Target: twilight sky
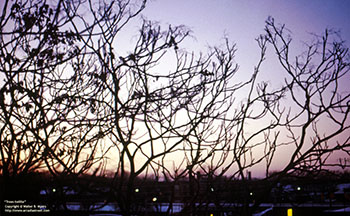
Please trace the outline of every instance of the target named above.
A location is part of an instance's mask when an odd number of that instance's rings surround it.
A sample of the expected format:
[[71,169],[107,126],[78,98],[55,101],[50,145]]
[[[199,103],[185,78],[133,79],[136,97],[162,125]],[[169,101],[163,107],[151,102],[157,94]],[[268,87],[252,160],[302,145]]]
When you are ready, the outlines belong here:
[[341,30],[342,38],[346,40],[350,37],[350,29],[349,25],[350,17],[350,0],[295,0],[291,1],[283,0],[208,0],[151,0],[142,14],[148,19],[158,21],[162,24],[182,25],[183,24],[187,26],[192,30],[196,40],[195,44],[203,50],[203,47],[207,45],[218,45],[225,34],[234,42],[237,43],[237,62],[241,67],[252,67],[250,60],[254,56],[258,57],[257,48],[254,39],[263,32],[265,20],[270,16],[275,18],[276,23],[286,24],[286,27],[291,30],[294,41],[297,43],[311,39],[310,33],[314,33],[321,34],[325,28],[333,28],[336,30]]
[[212,43],[217,41],[225,32],[235,40],[239,42],[252,39],[262,31],[264,26],[264,22],[268,16],[274,17],[277,22],[284,23],[296,34],[311,32],[320,33],[324,28],[329,27],[342,30],[344,37],[350,35],[350,30],[347,25],[350,20],[350,1],[346,0],[295,0],[291,1],[279,0],[265,0],[263,1],[253,0],[179,0],[175,1],[171,0],[151,0],[143,13],[148,18],[152,20],[157,20],[163,23],[178,24],[184,24],[191,28],[198,40]]
[[[224,36],[228,37],[231,42],[235,42],[237,46],[236,61],[239,65],[239,73],[243,72],[243,76],[250,75],[246,77],[242,77],[247,80],[252,73],[254,67],[259,59],[259,49],[254,39],[264,32],[265,21],[270,15],[274,18],[276,23],[286,24],[286,27],[291,30],[294,43],[299,44],[303,41],[309,41],[312,37],[310,33],[322,34],[325,28],[331,28],[336,30],[340,30],[342,37],[347,42],[347,46],[350,47],[350,29],[349,25],[350,17],[350,0],[238,0],[150,0],[141,15],[150,20],[159,21],[166,29],[167,25],[184,25],[190,28],[195,39],[185,43],[179,48],[185,48],[189,51],[194,50],[198,50],[205,51],[207,46],[221,45]],[[275,67],[274,63],[269,62],[262,67],[264,75],[262,79],[267,79],[273,81],[278,78],[278,67]],[[122,44],[122,48],[127,49],[130,41],[130,34]],[[140,23],[136,23],[130,27],[139,28]],[[4,1],[0,0],[0,9]],[[346,85],[347,90],[350,90],[349,85]],[[302,47],[297,45],[296,48]],[[297,50],[297,54],[301,50]],[[0,76],[0,83],[2,79]]]
[[[291,1],[283,0],[180,0],[151,0],[142,14],[148,19],[158,21],[165,26],[169,24],[174,25],[185,25],[191,29],[195,38],[194,42],[186,44],[187,48],[193,50],[199,49],[205,51],[207,45],[218,45],[223,42],[223,37],[226,36],[233,42],[237,44],[236,62],[239,64],[241,72],[251,75],[254,67],[258,61],[259,57],[259,49],[254,39],[264,32],[265,21],[270,15],[274,18],[276,23],[285,24],[292,34],[295,54],[300,54],[301,50],[297,49],[302,47],[302,42],[307,42],[313,40],[311,33],[322,34],[327,27],[336,30],[340,30],[342,39],[346,41],[348,47],[350,47],[350,26],[348,22],[350,21],[350,0],[295,0]],[[267,63],[262,68],[271,80],[278,76],[276,70],[279,70],[271,63]]]

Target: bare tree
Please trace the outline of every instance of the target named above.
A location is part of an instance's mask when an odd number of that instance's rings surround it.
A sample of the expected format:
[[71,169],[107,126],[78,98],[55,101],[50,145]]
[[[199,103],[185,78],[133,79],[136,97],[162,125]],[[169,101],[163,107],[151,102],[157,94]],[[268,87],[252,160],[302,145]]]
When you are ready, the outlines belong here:
[[[220,140],[210,140],[209,136],[218,133],[221,138],[224,133],[221,126],[214,126],[210,129],[210,123],[223,120],[227,111],[231,107],[232,94],[238,86],[230,86],[228,82],[236,72],[237,68],[233,63],[234,47],[228,44],[225,50],[215,49],[207,55],[202,54],[197,57],[193,54],[185,52],[180,46],[182,41],[189,35],[189,31],[183,26],[175,27],[169,26],[165,32],[157,24],[144,20],[139,34],[131,51],[123,56],[117,56],[113,41],[119,30],[118,20],[112,17],[99,27],[98,32],[103,32],[98,39],[99,43],[95,44],[85,41],[94,51],[98,59],[95,63],[96,68],[90,75],[99,87],[94,98],[96,105],[96,117],[105,121],[104,133],[113,147],[111,155],[117,159],[117,166],[112,168],[115,172],[115,177],[114,189],[123,214],[127,215],[134,209],[132,205],[135,194],[135,182],[138,176],[152,174],[156,176],[160,167],[166,167],[163,163],[167,158],[182,156],[182,152],[187,151],[191,148],[198,148],[188,143],[200,142],[199,148],[205,147],[209,152],[206,157],[210,157],[212,145],[220,145]],[[173,64],[162,67],[161,61],[173,61]],[[193,155],[189,156],[200,159],[199,152],[197,156]],[[194,166],[197,162],[193,161],[189,166]],[[99,13],[106,15],[107,11]],[[201,132],[205,128],[207,132]]]
[[[261,50],[261,57],[253,73],[251,81],[241,89],[248,89],[245,99],[241,103],[238,108],[232,106],[234,111],[230,110],[227,114],[225,121],[234,121],[225,130],[227,139],[221,141],[220,146],[226,146],[226,148],[211,150],[220,152],[220,158],[215,160],[215,154],[208,158],[202,157],[203,160],[193,159],[189,161],[201,161],[207,164],[207,168],[201,164],[200,170],[211,178],[226,175],[230,181],[237,178],[244,182],[249,178],[249,171],[261,165],[265,166],[266,172],[266,177],[260,180],[266,185],[263,192],[254,196],[256,207],[277,183],[283,178],[289,176],[302,176],[311,173],[315,175],[331,168],[336,167],[344,169],[350,166],[343,160],[336,160],[339,155],[349,156],[349,101],[350,94],[345,82],[349,75],[349,57],[348,50],[337,32],[326,30],[323,36],[316,36],[312,44],[305,44],[306,50],[294,58],[290,57],[292,39],[286,32],[284,25],[278,26],[271,17],[266,22],[266,34],[256,39]],[[266,79],[259,83],[260,65],[264,62],[269,44],[273,49],[283,72],[284,84],[277,86]],[[251,192],[247,181],[242,188],[244,195],[240,201],[245,204],[241,214],[250,215],[255,208],[248,209]],[[276,162],[283,166],[280,171],[275,171]],[[196,146],[195,141],[189,145]],[[192,173],[192,166],[188,172]],[[282,160],[279,154],[283,154]]]
[[[267,39],[274,49],[277,55],[278,59],[288,76],[285,80],[285,86],[288,90],[287,98],[294,103],[283,115],[282,122],[288,132],[288,136],[289,142],[295,147],[283,172],[313,171],[320,170],[336,165],[336,163],[328,160],[330,156],[339,152],[349,155],[349,137],[347,136],[349,129],[349,101],[350,95],[344,81],[349,77],[349,58],[348,49],[337,33],[327,29],[322,36],[316,36],[314,43],[307,44],[305,52],[295,58],[295,61],[290,60],[290,50],[291,38],[284,33],[284,26],[277,27],[272,18],[267,21],[266,26]],[[344,166],[344,164],[337,164],[338,166]]]
[[[214,118],[210,118],[198,124],[190,138],[184,141],[183,153],[185,157],[182,165],[171,170],[167,167],[163,167],[163,174],[165,178],[175,182],[187,176],[189,183],[189,197],[184,199],[188,206],[189,211],[193,213],[197,208],[215,204],[219,210],[223,203],[214,201],[215,193],[222,199],[218,193],[225,193],[217,187],[224,181],[231,182],[235,179],[243,182],[239,202],[243,203],[242,214],[249,215],[256,209],[247,207],[252,203],[253,193],[255,206],[259,205],[275,185],[284,178],[290,176],[316,175],[324,171],[335,167],[344,169],[349,167],[345,160],[336,160],[341,155],[349,156],[349,98],[350,94],[346,86],[346,80],[349,76],[349,57],[348,50],[337,32],[326,30],[323,36],[314,35],[315,39],[311,44],[305,43],[306,50],[296,57],[291,58],[291,37],[285,33],[286,27],[277,25],[271,17],[266,22],[266,34],[260,36],[256,40],[261,51],[261,55],[250,79],[243,84],[234,84],[233,78],[228,82],[232,86],[238,87],[233,91],[226,91],[234,94],[229,96],[227,110],[221,109],[222,113]],[[265,61],[267,49],[270,45],[276,54],[280,67],[283,84],[279,86],[258,76],[263,73],[261,66]],[[265,186],[259,193],[254,194],[249,182],[251,171],[258,168],[265,167],[265,178],[261,177],[261,184]],[[198,110],[187,107],[186,111],[190,117],[194,113],[202,113]],[[219,67],[226,68],[225,64],[230,62],[228,57],[223,57]],[[283,167],[278,172],[274,166],[278,165]],[[243,100],[241,95],[239,91],[244,91]],[[241,101],[236,104],[234,99]],[[204,187],[211,188],[205,191]]]
[[[136,202],[140,177],[154,177],[156,181],[163,179],[174,184],[185,178],[188,182],[189,194],[184,198],[186,214],[196,214],[196,210],[203,207],[207,209],[212,202],[220,209],[218,181],[231,181],[236,178],[242,181],[242,214],[251,214],[247,172],[257,167],[265,167],[266,175],[262,181],[268,180],[271,184],[266,189],[266,193],[282,178],[290,174],[320,171],[334,166],[349,167],[342,161],[334,162],[333,157],[339,153],[349,155],[349,99],[350,95],[344,84],[349,72],[349,57],[343,41],[330,39],[338,34],[328,30],[313,43],[306,46],[306,51],[291,61],[291,37],[285,34],[285,27],[276,25],[271,17],[266,21],[265,34],[256,39],[261,55],[247,80],[241,80],[237,74],[239,69],[234,59],[237,48],[226,39],[221,47],[210,48],[206,54],[189,52],[181,46],[191,33],[185,26],[169,26],[164,29],[159,24],[138,18],[145,7],[147,1],[58,1],[56,6],[33,0],[24,2],[18,1],[4,3],[0,20],[1,30],[1,47],[0,69],[1,73],[0,106],[0,144],[1,174],[7,178],[36,170],[48,169],[53,176],[64,174],[77,175],[94,170],[103,172],[107,169],[114,171],[114,179],[110,186],[112,198],[105,203],[116,201],[123,215],[130,215],[146,209],[154,197],[146,197],[142,204]],[[283,84],[277,86],[261,77],[261,69],[266,57],[268,47],[272,47],[283,72]],[[141,26],[137,35],[126,44],[119,37],[128,31],[128,25],[137,21]],[[281,170],[270,174],[279,156],[287,148],[289,153]],[[256,196],[256,206],[259,200]]]
[[80,74],[84,69],[80,61],[86,60],[85,47],[79,45],[79,32],[75,32],[71,24],[72,17],[66,15],[67,10],[64,1],[58,1],[56,5],[51,5],[41,1],[4,1],[0,21],[1,28],[0,39],[1,56],[0,61],[1,82],[0,97],[0,171],[6,185],[4,194],[8,195],[21,190],[12,190],[11,185],[15,185],[17,177],[36,171],[49,171],[53,176],[68,175],[77,175],[87,172],[93,164],[100,160],[103,154],[95,155],[100,149],[98,144],[100,135],[96,129],[98,123],[90,119],[88,115],[89,103],[89,93],[81,80]]

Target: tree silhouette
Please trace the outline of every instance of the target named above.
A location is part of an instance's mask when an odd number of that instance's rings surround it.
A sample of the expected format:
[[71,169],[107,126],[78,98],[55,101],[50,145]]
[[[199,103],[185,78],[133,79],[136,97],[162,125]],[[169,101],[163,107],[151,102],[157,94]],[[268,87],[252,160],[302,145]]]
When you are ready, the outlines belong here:
[[[284,25],[277,25],[272,17],[266,21],[266,34],[260,36],[256,41],[261,50],[261,57],[254,70],[252,78],[246,86],[242,86],[241,90],[246,89],[246,95],[238,107],[231,106],[232,109],[227,112],[225,120],[232,123],[224,125],[225,139],[220,140],[220,145],[211,147],[212,155],[198,158],[192,156],[203,152],[198,148],[194,148],[200,142],[191,142],[191,157],[187,157],[189,162],[198,165],[196,169],[189,165],[182,173],[188,174],[190,187],[197,189],[192,192],[193,200],[198,203],[198,197],[204,198],[199,188],[200,184],[200,179],[194,175],[195,171],[201,173],[201,178],[218,185],[222,184],[222,177],[226,177],[225,181],[229,182],[233,179],[241,179],[243,195],[239,201],[244,204],[242,210],[241,215],[250,215],[256,209],[248,207],[251,201],[250,171],[256,167],[265,167],[266,175],[259,180],[266,187],[259,193],[254,195],[254,206],[258,206],[262,201],[266,200],[266,196],[277,183],[288,176],[316,176],[331,168],[336,167],[344,169],[350,166],[343,160],[336,160],[337,155],[349,155],[349,102],[350,93],[346,85],[346,80],[349,76],[349,56],[347,47],[336,32],[327,29],[322,37],[316,35],[313,43],[305,44],[306,50],[296,57],[291,57],[291,38],[286,32]],[[284,83],[277,87],[267,81],[258,82],[261,65],[265,60],[268,45],[272,47],[281,66],[281,72],[285,72]],[[276,163],[283,163],[280,172],[273,167]],[[213,201],[201,199],[204,204],[213,203]],[[278,158],[280,154],[284,154],[283,162]],[[221,204],[214,202],[219,210]],[[198,140],[203,136],[197,135]]]
[[[349,154],[349,94],[345,82],[349,75],[349,59],[348,50],[335,32],[328,30],[311,44],[306,44],[306,50],[299,56],[291,57],[291,37],[287,34],[284,26],[278,26],[271,17],[266,22],[265,33],[257,38],[260,56],[251,74],[244,81],[238,74],[239,68],[234,59],[236,48],[227,38],[221,46],[209,48],[205,54],[190,52],[183,47],[183,42],[191,36],[191,31],[184,26],[169,26],[165,28],[158,24],[145,19],[137,20],[148,1],[59,1],[54,5],[37,0],[11,2],[6,0],[3,5],[1,17],[0,58],[1,85],[0,94],[0,160],[1,174],[7,185],[18,176],[35,171],[48,170],[52,176],[78,176],[85,173],[96,175],[113,172],[113,180],[109,186],[110,192],[104,203],[117,202],[122,215],[133,215],[145,210],[155,196],[161,195],[162,191],[156,191],[141,201],[135,190],[150,177],[173,184],[173,190],[167,202],[174,203],[175,185],[186,179],[189,193],[183,197],[184,214],[199,214],[213,204],[219,209],[223,207],[220,194],[225,190],[219,185],[239,179],[242,183],[240,197],[242,216],[253,212],[250,180],[250,171],[258,167],[264,167],[266,174],[261,180],[266,185],[264,193],[254,195],[255,206],[283,177],[316,173],[335,166],[346,168],[350,166],[342,160],[334,162],[334,156],[340,153]],[[281,67],[282,84],[277,86],[262,77],[262,67],[270,50],[274,52]],[[125,44],[121,39],[133,22],[140,23],[140,31]],[[286,150],[289,152],[280,171],[272,172],[281,154]]]
[[[240,95],[239,90],[245,92],[243,99],[239,103],[234,104],[236,97],[230,94],[228,109],[213,119],[215,123],[208,120],[199,125],[192,137],[185,142],[183,163],[185,167],[176,167],[172,170],[168,167],[163,166],[163,170],[158,174],[164,176],[170,182],[177,182],[187,176],[189,186],[190,198],[185,197],[184,201],[187,205],[188,214],[195,212],[198,205],[204,207],[214,203],[218,209],[223,208],[222,195],[215,201],[215,196],[226,191],[214,189],[227,182],[227,186],[235,179],[240,179],[243,183],[240,188],[241,192],[238,202],[243,204],[243,208],[239,209],[241,215],[251,215],[255,209],[248,206],[252,203],[252,191],[250,181],[251,170],[257,167],[265,169],[265,177],[261,176],[259,180],[264,187],[260,192],[254,195],[254,206],[258,206],[266,197],[279,181],[289,176],[316,176],[329,169],[336,167],[344,169],[349,167],[345,160],[336,160],[337,155],[349,155],[349,100],[350,94],[346,86],[346,80],[349,76],[349,58],[348,49],[337,32],[326,30],[323,36],[314,35],[315,39],[311,44],[305,44],[306,50],[296,57],[291,57],[291,37],[286,33],[285,26],[276,24],[273,18],[269,18],[266,22],[265,34],[258,37],[256,41],[261,51],[260,59],[255,67],[250,80],[243,85],[235,84],[233,80],[228,81],[233,86],[238,87],[234,93]],[[284,83],[277,87],[268,80],[259,81],[259,76],[262,72],[260,67],[266,59],[267,49],[269,45],[276,54],[281,70]],[[276,162],[283,166],[280,171],[276,171]],[[224,66],[228,58],[224,57],[220,65]],[[202,190],[209,185],[213,190]],[[279,154],[283,154],[284,160],[282,163]],[[185,109],[190,113],[194,113],[189,109]]]
[[[151,22],[144,20],[132,51],[124,56],[115,57],[113,41],[118,32],[118,24],[113,22],[101,24],[97,32],[103,32],[98,39],[99,43],[95,44],[90,41],[83,41],[91,47],[98,58],[95,62],[94,70],[89,73],[91,79],[96,85],[96,92],[94,97],[96,118],[104,121],[103,133],[111,146],[111,157],[117,157],[117,166],[112,168],[115,172],[114,189],[123,214],[127,215],[136,207],[133,207],[135,196],[135,182],[140,175],[156,175],[160,167],[164,167],[162,161],[180,154],[188,148],[197,148],[194,143],[201,133],[208,150],[211,145],[220,145],[220,140],[212,141],[207,140],[211,134],[219,133],[218,138],[223,136],[222,126],[209,127],[209,124],[225,118],[225,114],[231,105],[231,95],[238,86],[231,86],[228,82],[236,72],[238,68],[233,64],[234,46],[227,44],[226,50],[215,49],[207,55],[201,55],[197,58],[181,49],[181,43],[190,33],[183,27],[170,27],[164,32],[159,26]],[[173,59],[174,65],[167,65],[165,69],[158,65],[162,60]],[[200,132],[201,129],[207,129],[204,133]],[[111,18],[106,20],[120,21]]]
[[12,195],[28,186],[15,184],[17,180],[29,173],[36,171],[49,171],[53,176],[68,175],[78,175],[86,172],[93,164],[101,159],[101,155],[94,157],[98,149],[99,136],[95,129],[98,123],[88,117],[88,93],[79,76],[81,66],[79,60],[84,59],[86,49],[78,44],[80,34],[70,27],[72,17],[67,16],[66,12],[74,12],[65,10],[66,5],[62,0],[55,5],[50,5],[40,1],[15,2],[5,1],[2,9],[0,43],[1,50],[0,69],[1,73],[0,106],[0,171],[4,181],[4,185],[2,195]]

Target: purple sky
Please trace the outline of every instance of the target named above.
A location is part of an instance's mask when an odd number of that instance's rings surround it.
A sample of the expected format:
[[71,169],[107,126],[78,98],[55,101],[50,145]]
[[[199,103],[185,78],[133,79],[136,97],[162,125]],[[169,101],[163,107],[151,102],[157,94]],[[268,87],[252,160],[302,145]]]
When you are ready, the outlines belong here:
[[[195,40],[185,45],[187,49],[205,51],[207,46],[221,45],[224,36],[228,36],[229,39],[237,45],[236,62],[240,65],[240,70],[247,71],[246,74],[250,74],[259,58],[259,50],[255,41],[258,36],[264,32],[264,27],[266,19],[270,16],[274,18],[276,23],[284,24],[292,33],[293,42],[295,46],[301,46],[303,42],[312,40],[310,33],[322,34],[326,28],[330,28],[341,31],[342,38],[347,41],[350,36],[350,28],[348,22],[350,19],[350,0],[295,0],[291,1],[283,0],[183,0],[150,0],[142,14],[148,19],[158,21],[165,26],[169,24],[174,25],[185,25],[192,30]],[[294,50],[296,54],[300,54],[300,50]],[[264,68],[271,66],[265,63]],[[350,42],[346,41],[349,48]]]
[[[236,62],[240,65],[240,70],[247,71],[251,74],[255,65],[259,58],[259,50],[254,39],[264,32],[264,24],[266,19],[270,16],[274,18],[276,23],[284,24],[292,33],[293,42],[296,46],[295,54],[300,54],[301,50],[299,50],[303,41],[310,41],[312,37],[310,33],[322,34],[326,28],[330,28],[341,31],[342,39],[347,40],[347,46],[350,47],[350,29],[349,25],[350,17],[350,0],[295,0],[291,1],[283,0],[181,0],[151,0],[143,13],[147,19],[158,21],[162,24],[167,25],[185,25],[191,29],[195,38],[195,43],[189,43],[187,48],[196,50],[197,49],[204,51],[207,45],[219,45],[222,41],[224,35],[237,44]],[[276,66],[269,62],[262,68],[269,77],[279,78],[277,72]]]
[[245,56],[249,56],[254,52],[256,45],[254,40],[259,34],[263,33],[264,23],[268,16],[274,17],[277,23],[284,23],[292,31],[294,40],[306,40],[311,37],[307,34],[312,33],[321,34],[325,28],[332,28],[341,30],[343,39],[350,38],[350,30],[348,22],[350,21],[350,1],[346,0],[295,0],[291,1],[281,0],[208,0],[151,0],[145,10],[143,14],[147,19],[160,21],[163,24],[167,24],[178,25],[183,24],[191,28],[196,39],[199,47],[205,45],[217,45],[226,33],[232,41],[237,42],[238,50],[237,57],[243,61],[239,64],[245,64],[246,60]]
[[[322,34],[325,28],[331,28],[341,31],[342,38],[347,41],[347,46],[350,47],[350,29],[349,25],[350,17],[350,0],[150,0],[142,14],[145,17],[150,20],[158,21],[165,26],[169,24],[174,25],[185,25],[192,30],[195,40],[185,44],[185,48],[205,51],[208,45],[212,46],[221,44],[224,36],[227,36],[231,41],[236,43],[238,49],[236,57],[236,61],[240,67],[240,72],[250,75],[259,59],[259,49],[254,39],[264,32],[265,20],[270,16],[274,17],[276,22],[286,24],[286,27],[291,30],[294,43],[301,44],[301,41],[309,41],[311,37],[310,33]],[[269,79],[278,78],[278,68],[274,67],[273,63],[268,62],[262,69]],[[123,54],[123,49],[128,49],[124,45],[128,46],[130,42],[130,35],[122,39],[124,43],[120,43],[122,48],[121,55]],[[0,9],[4,1],[0,0]],[[134,28],[138,28],[139,25],[135,23]],[[128,28],[127,33],[130,33]]]
[[344,30],[344,36],[349,36],[350,32],[348,25],[350,18],[350,1],[346,0],[295,0],[291,1],[279,0],[265,0],[263,1],[253,0],[180,0],[176,1],[168,0],[151,0],[143,14],[150,19],[172,24],[184,24],[192,28],[198,39],[211,42],[214,42],[220,38],[225,30],[234,39],[251,38],[260,33],[264,26],[264,22],[268,16],[273,16],[277,22],[285,23],[294,32],[298,33],[307,31],[316,33],[321,31],[326,27],[330,27]]

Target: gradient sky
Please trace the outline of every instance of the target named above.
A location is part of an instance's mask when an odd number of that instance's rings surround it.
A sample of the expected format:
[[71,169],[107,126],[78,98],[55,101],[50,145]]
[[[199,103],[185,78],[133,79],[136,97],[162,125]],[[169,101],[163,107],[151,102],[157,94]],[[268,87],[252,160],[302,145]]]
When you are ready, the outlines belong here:
[[294,0],[290,1],[284,0],[183,0],[151,0],[143,13],[147,19],[159,21],[163,24],[179,25],[183,24],[187,26],[192,30],[196,40],[197,46],[202,49],[206,45],[218,45],[225,34],[237,44],[238,49],[237,56],[237,61],[243,68],[253,66],[249,60],[253,57],[258,57],[257,48],[254,39],[263,32],[265,20],[270,16],[274,17],[276,22],[285,24],[292,32],[292,36],[296,42],[306,40],[310,38],[309,33],[314,33],[321,34],[325,28],[333,28],[337,30],[341,30],[343,39],[347,40],[350,36],[350,29],[349,25],[350,17],[350,0]]
[[[222,44],[224,35],[237,44],[236,62],[240,65],[240,71],[247,72],[242,74],[251,75],[254,67],[259,59],[259,49],[254,39],[264,32],[265,21],[270,15],[274,18],[276,22],[286,24],[286,27],[291,30],[293,39],[296,44],[312,39],[311,33],[322,34],[325,28],[331,28],[341,31],[342,38],[347,41],[347,46],[350,47],[350,29],[349,25],[350,17],[350,0],[150,0],[142,14],[145,17],[149,20],[159,21],[163,26],[172,25],[185,25],[190,28],[195,39],[183,46],[189,50],[200,50],[204,51],[208,45],[212,46]],[[272,66],[268,64],[262,68],[270,77],[274,77],[273,70],[268,70]],[[128,37],[125,44],[131,41]],[[134,27],[139,28],[138,22]],[[0,7],[3,2],[0,0]]]
[[[265,21],[270,15],[274,18],[276,23],[285,24],[290,31],[296,48],[302,48],[302,42],[307,42],[312,40],[312,33],[321,35],[327,27],[336,30],[340,30],[342,39],[346,41],[348,47],[350,47],[350,27],[349,23],[350,19],[350,0],[294,0],[290,1],[284,0],[179,0],[151,0],[142,14],[148,19],[158,21],[165,26],[169,24],[174,25],[185,25],[191,29],[195,38],[194,42],[185,45],[187,49],[200,50],[205,51],[205,47],[209,45],[218,45],[223,42],[223,37],[227,36],[231,41],[236,43],[238,50],[236,54],[236,62],[240,65],[240,70],[249,75],[253,72],[253,69],[259,59],[259,49],[254,39],[264,32]],[[262,67],[269,77],[278,77],[275,66],[269,63]],[[296,49],[294,54],[300,54],[301,50]]]

